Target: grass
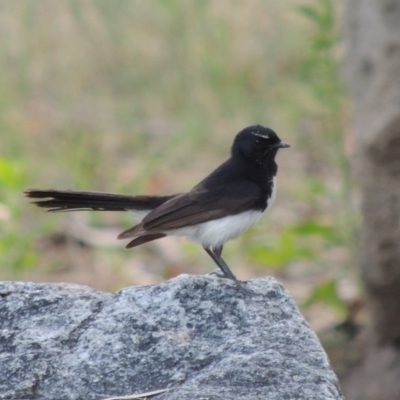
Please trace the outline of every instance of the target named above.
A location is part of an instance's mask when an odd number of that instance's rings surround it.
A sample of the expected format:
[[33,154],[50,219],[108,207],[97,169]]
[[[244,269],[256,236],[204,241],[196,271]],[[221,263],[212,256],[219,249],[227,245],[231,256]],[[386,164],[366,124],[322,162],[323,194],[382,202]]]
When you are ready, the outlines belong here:
[[[47,258],[36,248],[35,239],[61,228],[70,216],[45,214],[28,205],[21,193],[25,188],[67,188],[135,193],[170,193],[189,189],[226,157],[234,134],[246,125],[260,123],[273,127],[293,148],[279,156],[280,173],[278,201],[269,218],[226,249],[227,260],[237,266],[256,266],[240,270],[239,276],[265,275],[266,265],[281,271],[302,263],[327,270],[352,263],[349,251],[340,259],[330,257],[331,249],[346,249],[353,236],[354,216],[349,170],[343,146],[344,96],[338,76],[337,10],[331,0],[288,1],[252,0],[245,2],[222,0],[217,2],[188,0],[117,1],[39,0],[0,3],[1,56],[0,61],[0,203],[3,207],[0,243],[0,274],[7,278],[22,277],[18,271],[36,268]],[[182,271],[208,271],[211,266],[197,247],[180,240],[178,245],[166,245],[174,254],[168,261],[148,247],[131,252],[104,247],[94,249],[94,263],[116,269],[155,265],[167,277]],[[125,216],[90,214],[89,226],[126,228],[132,223]],[[133,282],[122,273],[122,279],[109,285],[113,288]]]

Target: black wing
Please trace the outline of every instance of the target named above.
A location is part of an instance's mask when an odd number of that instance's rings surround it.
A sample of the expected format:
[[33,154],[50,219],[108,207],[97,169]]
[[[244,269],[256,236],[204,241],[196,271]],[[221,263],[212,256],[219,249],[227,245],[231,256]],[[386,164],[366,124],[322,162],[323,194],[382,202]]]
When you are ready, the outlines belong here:
[[261,189],[255,184],[246,180],[242,180],[235,185],[229,184],[225,184],[211,190],[203,187],[196,187],[190,192],[175,197],[164,203],[152,211],[143,219],[141,223],[119,235],[120,239],[142,235],[151,232],[164,232],[170,230],[177,229],[221,218],[230,215],[234,215],[249,209],[257,202],[261,193]]

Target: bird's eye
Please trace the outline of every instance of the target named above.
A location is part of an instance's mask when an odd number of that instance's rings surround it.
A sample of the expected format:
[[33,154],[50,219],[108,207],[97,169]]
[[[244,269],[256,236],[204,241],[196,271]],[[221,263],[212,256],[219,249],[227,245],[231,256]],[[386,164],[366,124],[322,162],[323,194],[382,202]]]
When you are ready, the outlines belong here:
[[258,139],[256,139],[255,142],[257,145],[260,144],[260,140]]

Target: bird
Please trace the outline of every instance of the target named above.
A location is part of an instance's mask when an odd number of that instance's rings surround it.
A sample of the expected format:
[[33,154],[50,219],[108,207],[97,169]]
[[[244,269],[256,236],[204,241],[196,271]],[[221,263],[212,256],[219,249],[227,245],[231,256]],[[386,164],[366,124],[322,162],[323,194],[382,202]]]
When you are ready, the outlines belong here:
[[224,277],[231,279],[242,290],[249,292],[235,276],[222,257],[223,248],[226,242],[236,238],[259,221],[262,215],[268,211],[275,200],[276,190],[276,179],[278,168],[275,159],[279,149],[287,148],[291,146],[282,141],[272,129],[259,125],[253,125],[243,129],[234,137],[230,157],[189,191],[170,195],[127,195],[108,193],[67,190],[52,190],[29,189],[24,192],[27,197],[35,200],[34,204],[51,212],[92,210],[97,211],[132,211],[140,222],[119,234],[118,239],[130,239],[125,248],[132,248],[168,236],[182,236],[193,242],[200,244],[220,269]]

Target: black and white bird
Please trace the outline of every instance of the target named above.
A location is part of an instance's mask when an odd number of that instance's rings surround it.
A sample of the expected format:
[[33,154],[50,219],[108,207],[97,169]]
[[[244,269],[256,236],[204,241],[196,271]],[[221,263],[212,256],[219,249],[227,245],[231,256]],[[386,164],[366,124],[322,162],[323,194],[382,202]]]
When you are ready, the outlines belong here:
[[104,211],[133,211],[140,220],[138,224],[120,234],[118,239],[132,239],[125,247],[130,248],[167,236],[182,236],[201,245],[222,271],[225,277],[232,279],[240,287],[244,289],[221,256],[224,244],[228,241],[236,238],[259,221],[261,217],[271,206],[275,200],[277,167],[275,160],[278,149],[291,147],[281,140],[273,130],[259,125],[245,128],[237,134],[232,145],[230,158],[188,192],[164,196],[134,196],[93,192],[82,192],[67,190],[40,190],[32,189],[25,192],[27,197],[40,200],[34,202],[37,206],[49,209],[50,212],[87,210]]

